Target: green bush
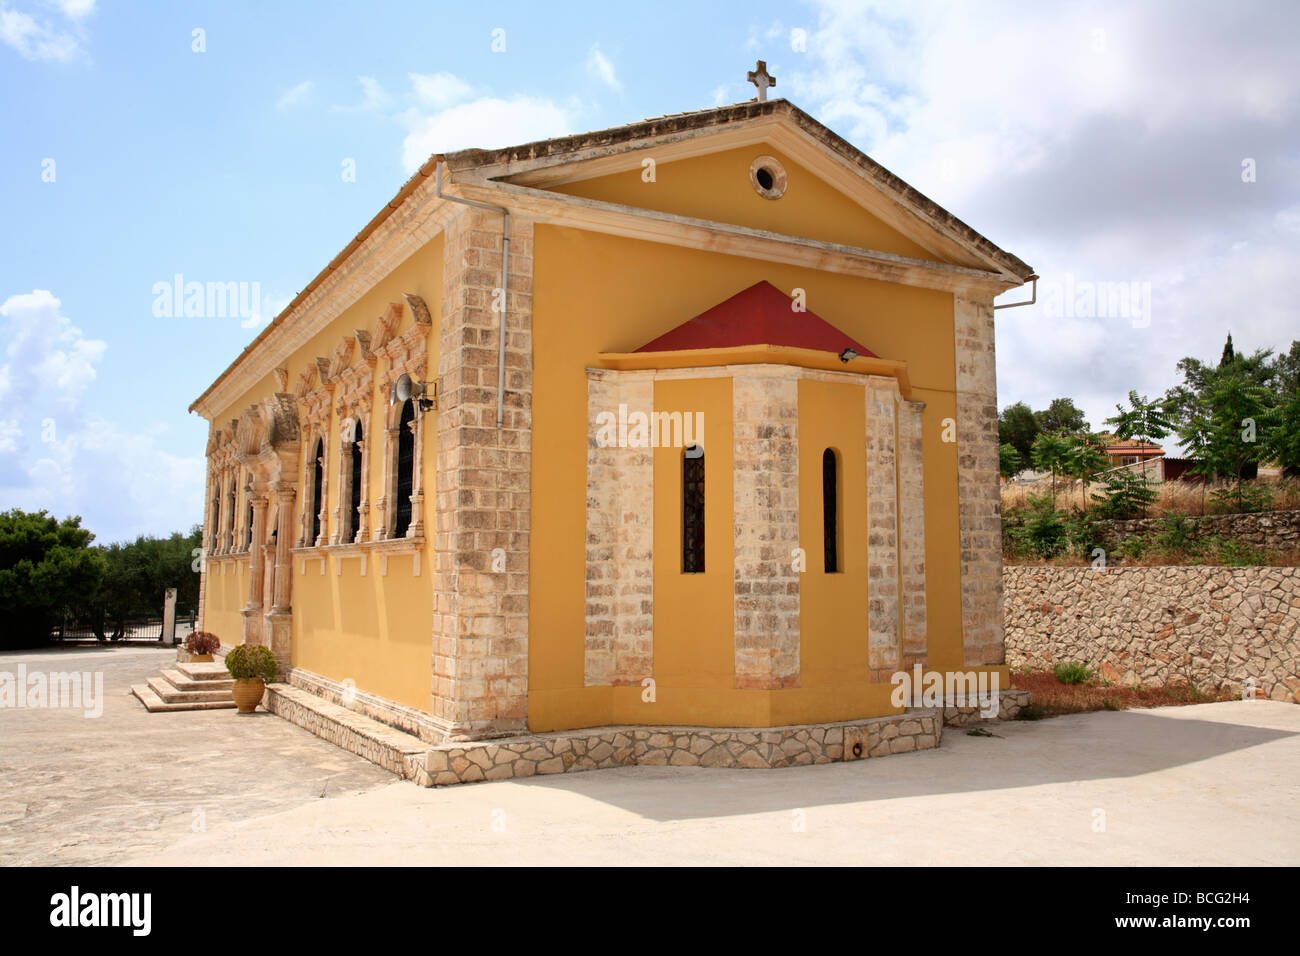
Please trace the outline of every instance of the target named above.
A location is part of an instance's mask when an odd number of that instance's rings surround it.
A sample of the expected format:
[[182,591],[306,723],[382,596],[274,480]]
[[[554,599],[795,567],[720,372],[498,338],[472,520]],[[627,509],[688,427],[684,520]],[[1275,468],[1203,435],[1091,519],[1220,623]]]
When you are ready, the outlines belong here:
[[1234,486],[1214,491],[1210,493],[1212,513],[1252,513],[1270,510],[1273,506],[1273,496],[1269,487],[1261,482],[1239,482]]
[[1085,662],[1060,662],[1053,667],[1053,672],[1058,680],[1062,683],[1070,685],[1084,683],[1091,678],[1093,671]]
[[234,679],[261,679],[268,683],[274,680],[278,672],[278,666],[273,654],[267,647],[259,645],[238,645],[230,650],[226,656],[225,661],[228,670]]
[[1158,494],[1145,477],[1126,470],[1120,470],[1108,474],[1104,481],[1103,491],[1092,495],[1097,504],[1096,509],[1100,517],[1108,519],[1130,519],[1145,513],[1146,509],[1157,500]]
[[1210,544],[1217,552],[1219,560],[1224,566],[1238,567],[1253,566],[1259,566],[1265,564],[1265,556],[1263,552],[1247,543],[1234,538],[1226,538],[1219,536],[1213,536],[1210,540]]

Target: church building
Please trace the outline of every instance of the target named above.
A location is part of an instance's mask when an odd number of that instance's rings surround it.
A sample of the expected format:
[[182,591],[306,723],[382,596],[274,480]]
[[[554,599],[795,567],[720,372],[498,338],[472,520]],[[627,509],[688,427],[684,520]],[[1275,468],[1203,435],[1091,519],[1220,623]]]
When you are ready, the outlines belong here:
[[902,669],[1007,673],[1004,665],[993,298],[1034,278],[1032,268],[955,218],[788,101],[759,99],[502,149],[435,154],[361,232],[190,406],[209,422],[200,623],[225,643],[271,647],[287,682],[435,743],[614,725],[764,728],[899,714],[889,678]]

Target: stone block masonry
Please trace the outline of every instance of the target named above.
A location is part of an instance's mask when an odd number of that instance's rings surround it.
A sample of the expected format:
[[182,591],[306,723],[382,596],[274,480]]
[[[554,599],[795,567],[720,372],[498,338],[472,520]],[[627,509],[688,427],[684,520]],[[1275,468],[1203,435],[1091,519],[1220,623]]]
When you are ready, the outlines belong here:
[[1013,666],[1048,667],[1060,661],[1083,661],[1098,667],[1103,678],[1126,684],[1157,685],[1185,679],[1203,690],[1227,689],[1237,694],[1249,678],[1254,681],[1257,697],[1300,702],[1300,567],[1146,567],[1116,568],[1015,566],[1004,569],[1007,661]]
[[790,556],[799,543],[798,376],[789,369],[769,367],[738,368],[733,376],[734,616],[735,686],[741,689],[776,689],[800,686],[800,593],[798,576]]
[[[1189,536],[1193,539],[1204,539],[1216,535],[1237,540],[1264,550],[1286,551],[1300,547],[1300,510],[1255,513],[1189,516],[1185,520]],[[1164,528],[1165,518],[1140,519],[1104,521],[1098,524],[1106,547],[1113,547],[1129,537],[1148,537],[1160,534]]]
[[464,742],[430,749],[413,778],[425,787],[640,765],[767,769],[863,759],[936,748],[941,742],[943,719],[938,709],[915,709],[899,715],[852,722],[759,729],[647,727],[620,726],[534,735],[497,741]]
[[526,728],[532,411],[532,221],[512,216],[506,330],[505,424],[496,426],[499,323],[502,216],[492,212],[467,208],[446,225],[439,372],[441,383],[437,415],[436,521],[434,532],[434,607],[432,635],[432,705],[434,721],[450,737],[487,737],[520,732]]
[[963,647],[964,663],[969,666],[1002,664],[1004,659],[1002,598],[1001,504],[1000,497],[993,312],[991,299],[971,299],[958,295],[953,297],[957,362],[956,377],[956,436],[957,440]]
[[588,686],[637,684],[653,672],[653,542],[654,526],[653,447],[601,446],[596,418],[603,413],[616,412],[622,404],[637,411],[654,409],[654,373],[618,372],[588,369],[588,426],[587,475],[584,684]]

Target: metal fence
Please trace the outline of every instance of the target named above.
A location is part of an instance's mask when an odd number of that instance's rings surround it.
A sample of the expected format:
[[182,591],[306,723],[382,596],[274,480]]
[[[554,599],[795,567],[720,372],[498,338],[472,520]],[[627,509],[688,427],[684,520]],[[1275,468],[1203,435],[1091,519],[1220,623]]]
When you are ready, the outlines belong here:
[[[70,643],[94,641],[132,643],[161,642],[165,636],[163,631],[164,619],[162,610],[126,615],[113,614],[103,605],[78,611],[69,609],[62,612],[52,629],[51,640]],[[180,640],[194,629],[196,608],[178,605],[176,611],[176,641]]]

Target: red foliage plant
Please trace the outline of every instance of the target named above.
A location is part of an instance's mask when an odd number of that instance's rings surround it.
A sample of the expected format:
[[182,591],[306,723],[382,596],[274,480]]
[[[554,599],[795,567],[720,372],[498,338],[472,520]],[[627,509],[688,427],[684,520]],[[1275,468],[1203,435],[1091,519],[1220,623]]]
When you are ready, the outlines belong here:
[[214,654],[220,649],[220,640],[214,633],[203,631],[195,631],[186,637],[184,644],[185,648],[189,653],[197,655]]

